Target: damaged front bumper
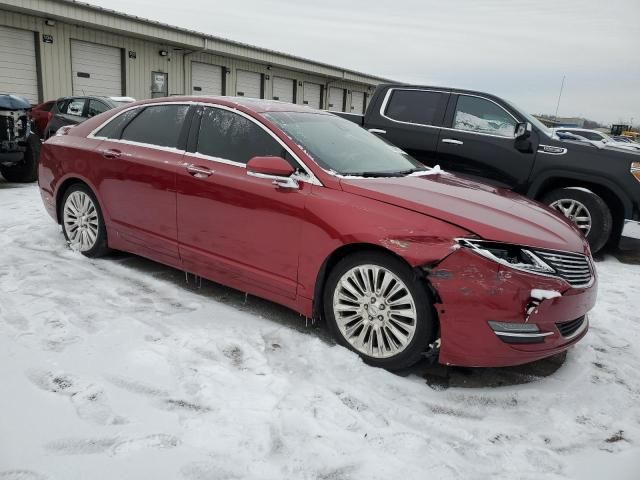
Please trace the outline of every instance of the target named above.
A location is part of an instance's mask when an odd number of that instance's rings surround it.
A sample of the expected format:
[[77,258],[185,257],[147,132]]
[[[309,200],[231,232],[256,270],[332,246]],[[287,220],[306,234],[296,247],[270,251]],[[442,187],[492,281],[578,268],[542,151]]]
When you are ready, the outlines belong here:
[[489,367],[508,366],[526,363],[557,354],[567,349],[581,339],[588,329],[588,313],[595,304],[597,293],[597,280],[593,269],[593,280],[585,287],[575,288],[561,278],[536,274],[514,269],[483,257],[466,248],[460,248],[450,255],[429,272],[428,279],[436,292],[438,300],[435,306],[440,320],[441,344],[439,355],[440,363],[451,365]]

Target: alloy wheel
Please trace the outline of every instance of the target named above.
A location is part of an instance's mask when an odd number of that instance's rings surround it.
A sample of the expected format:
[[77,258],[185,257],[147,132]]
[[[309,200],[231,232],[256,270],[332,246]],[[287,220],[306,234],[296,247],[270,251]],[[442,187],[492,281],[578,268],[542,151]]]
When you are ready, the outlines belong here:
[[586,237],[592,228],[592,221],[590,212],[584,204],[574,199],[559,199],[550,204],[551,207],[559,211],[569,219],[582,231]]
[[333,314],[340,332],[347,341],[359,352],[374,358],[387,358],[397,355],[406,349],[415,334],[417,323],[417,311],[413,297],[409,289],[401,279],[389,270],[380,266],[368,264],[355,267],[343,274],[335,288],[333,296]]
[[81,191],[75,191],[68,196],[64,205],[63,214],[63,222],[65,231],[72,248],[81,252],[85,252],[91,250],[95,245],[98,237],[99,229],[99,221],[97,209],[93,201],[89,195]]

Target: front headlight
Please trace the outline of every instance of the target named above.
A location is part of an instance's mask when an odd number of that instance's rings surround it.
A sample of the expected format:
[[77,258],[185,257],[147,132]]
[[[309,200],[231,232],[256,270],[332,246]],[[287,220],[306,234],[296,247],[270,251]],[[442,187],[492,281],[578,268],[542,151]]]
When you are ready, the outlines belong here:
[[631,164],[630,171],[633,176],[640,182],[640,162],[632,162]]
[[529,249],[515,245],[505,244],[494,242],[471,239],[459,239],[459,244],[464,247],[471,249],[476,253],[484,257],[511,268],[537,274],[552,275],[557,272],[538,256]]

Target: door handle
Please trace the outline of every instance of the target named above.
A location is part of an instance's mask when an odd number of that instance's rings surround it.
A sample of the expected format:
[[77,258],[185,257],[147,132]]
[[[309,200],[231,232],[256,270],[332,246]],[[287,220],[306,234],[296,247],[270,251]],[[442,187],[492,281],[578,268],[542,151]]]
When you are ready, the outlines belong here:
[[120,150],[114,149],[108,149],[102,151],[102,155],[103,157],[108,159],[119,158],[122,154]]
[[387,133],[386,130],[374,128],[372,128],[368,130],[369,132],[377,134],[385,134]]
[[455,145],[463,145],[464,142],[456,139],[446,138],[444,139],[442,139],[442,143],[454,144]]
[[208,168],[204,167],[200,167],[195,165],[190,164],[186,166],[187,172],[193,176],[197,178],[206,178],[215,172]]

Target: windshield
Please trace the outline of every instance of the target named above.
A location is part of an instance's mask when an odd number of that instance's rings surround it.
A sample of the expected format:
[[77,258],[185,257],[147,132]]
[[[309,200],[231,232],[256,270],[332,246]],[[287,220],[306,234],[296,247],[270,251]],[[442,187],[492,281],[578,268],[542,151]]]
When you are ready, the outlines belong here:
[[530,122],[534,126],[543,133],[549,137],[553,137],[553,131],[539,120],[532,115],[528,113],[524,110],[520,108],[512,102],[507,102],[511,107],[513,109],[517,111],[521,115],[525,117],[526,121]]
[[371,176],[402,175],[428,169],[398,148],[386,142],[354,123],[333,115],[301,112],[269,112],[264,115],[276,124],[299,145],[324,169],[344,175]]

